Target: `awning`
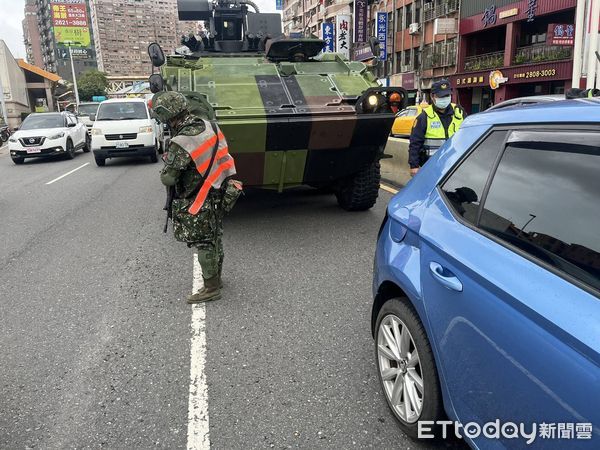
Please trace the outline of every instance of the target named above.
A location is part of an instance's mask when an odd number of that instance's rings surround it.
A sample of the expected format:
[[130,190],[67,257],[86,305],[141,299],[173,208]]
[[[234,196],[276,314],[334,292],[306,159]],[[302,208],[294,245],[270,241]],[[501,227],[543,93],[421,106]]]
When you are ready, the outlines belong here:
[[30,64],[26,62],[22,59],[17,59],[18,64],[22,69],[36,74],[40,76],[53,82],[58,82],[62,78],[57,75],[40,68],[34,65]]

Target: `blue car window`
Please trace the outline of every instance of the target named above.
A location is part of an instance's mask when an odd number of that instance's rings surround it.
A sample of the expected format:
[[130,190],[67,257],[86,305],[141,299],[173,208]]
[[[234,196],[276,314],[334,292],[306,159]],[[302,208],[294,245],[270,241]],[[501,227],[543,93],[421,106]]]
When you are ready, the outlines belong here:
[[444,183],[442,187],[442,191],[448,203],[456,213],[470,223],[475,225],[480,201],[491,170],[505,141],[507,131],[494,131],[474,149]]
[[598,206],[600,191],[600,133],[586,133],[585,145],[569,144],[561,138],[553,142],[510,142],[506,148],[490,186],[481,215],[479,227],[549,266],[582,282],[600,291],[600,210]]

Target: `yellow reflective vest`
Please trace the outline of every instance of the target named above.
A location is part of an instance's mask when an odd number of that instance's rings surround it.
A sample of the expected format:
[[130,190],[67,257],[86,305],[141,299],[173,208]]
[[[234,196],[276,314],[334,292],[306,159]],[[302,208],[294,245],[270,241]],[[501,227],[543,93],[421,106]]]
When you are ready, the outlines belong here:
[[453,113],[452,120],[447,130],[445,129],[439,116],[433,105],[429,105],[424,111],[427,116],[427,126],[425,134],[424,148],[428,154],[433,154],[445,141],[456,133],[460,127],[464,119],[462,110],[452,103]]

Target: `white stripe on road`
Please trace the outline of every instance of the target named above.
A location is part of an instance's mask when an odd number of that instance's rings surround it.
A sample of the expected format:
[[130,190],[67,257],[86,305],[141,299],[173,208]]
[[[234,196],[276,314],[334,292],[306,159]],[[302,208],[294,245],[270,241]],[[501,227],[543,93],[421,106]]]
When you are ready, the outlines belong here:
[[398,190],[384,184],[380,184],[380,187],[383,191],[384,190],[393,194],[397,194],[399,192]]
[[57,181],[58,181],[67,176],[84,167],[90,164],[89,162],[86,163],[62,175],[46,183],[46,185],[48,185],[52,184]]
[[[205,372],[207,345],[206,347],[205,303],[192,304],[192,315],[191,326],[192,330],[190,364],[190,383],[189,392],[187,450],[206,450],[210,448],[209,431],[208,398],[208,391]],[[194,254],[193,279],[193,292],[200,290],[203,286],[202,271],[196,254]]]

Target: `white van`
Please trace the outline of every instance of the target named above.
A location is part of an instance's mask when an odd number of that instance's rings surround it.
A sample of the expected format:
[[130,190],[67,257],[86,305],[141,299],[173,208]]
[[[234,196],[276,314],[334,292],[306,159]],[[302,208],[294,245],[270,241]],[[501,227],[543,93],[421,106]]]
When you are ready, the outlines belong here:
[[162,142],[162,126],[152,119],[145,100],[136,98],[127,99],[112,99],[104,101],[99,105],[97,114],[90,117],[94,122],[91,132],[91,145],[97,165],[104,166],[106,158],[148,156],[151,162],[157,162]]

